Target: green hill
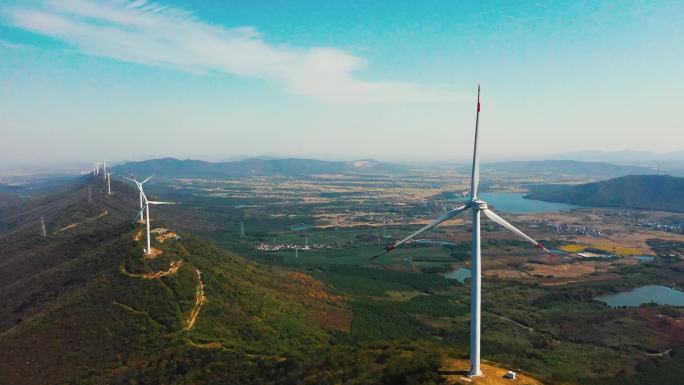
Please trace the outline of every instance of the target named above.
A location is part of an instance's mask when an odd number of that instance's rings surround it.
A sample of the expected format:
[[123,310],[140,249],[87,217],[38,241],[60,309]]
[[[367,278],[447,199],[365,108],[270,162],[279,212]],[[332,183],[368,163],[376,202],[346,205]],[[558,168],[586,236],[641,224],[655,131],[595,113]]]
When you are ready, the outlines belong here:
[[[332,344],[335,338],[349,329],[352,315],[347,299],[328,293],[322,283],[305,274],[272,267],[264,267],[222,250],[190,235],[159,230],[167,239],[155,239],[152,246],[162,252],[153,259],[144,258],[140,236],[142,225],[130,223],[137,204],[137,193],[122,183],[113,182],[114,195],[106,196],[101,179],[85,177],[53,194],[25,200],[12,207],[0,209],[0,354],[0,384],[217,384],[274,384],[317,383],[322,378],[358,378],[359,383],[378,383],[395,359],[405,359],[406,351],[390,345],[352,352],[356,347]],[[428,351],[414,348],[409,354],[429,366],[439,362]],[[164,208],[154,207],[152,229],[163,227]],[[40,236],[40,217],[45,217],[47,237]],[[385,357],[381,363],[375,363],[378,354]],[[89,186],[92,193],[92,202],[87,201]]]
[[534,189],[526,198],[547,201],[567,203],[588,206],[616,207],[680,212],[684,212],[684,178],[656,175],[633,175],[599,182],[568,186],[547,186]]

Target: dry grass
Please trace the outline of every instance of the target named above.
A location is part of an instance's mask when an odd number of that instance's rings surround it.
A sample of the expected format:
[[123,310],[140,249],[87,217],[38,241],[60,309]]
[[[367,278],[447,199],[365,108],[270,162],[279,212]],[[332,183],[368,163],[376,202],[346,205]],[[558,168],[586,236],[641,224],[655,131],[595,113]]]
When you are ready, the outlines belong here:
[[479,377],[468,377],[467,372],[470,366],[469,360],[463,359],[455,359],[449,358],[444,360],[442,369],[440,372],[445,378],[447,384],[469,384],[492,385],[508,385],[512,384],[527,385],[543,385],[540,381],[520,372],[515,370],[518,375],[516,380],[510,380],[503,377],[510,369],[506,369],[495,363],[489,362],[482,362],[481,365],[483,376]]
[[283,297],[286,298],[300,300],[304,299],[306,304],[312,315],[323,328],[335,330],[348,331],[351,329],[351,323],[354,315],[352,311],[347,308],[345,304],[349,301],[349,297],[331,294],[327,291],[324,284],[320,281],[304,273],[298,272],[288,272],[284,274],[285,281],[281,285]]
[[170,231],[169,231],[165,233],[154,238],[160,243],[162,243],[170,239],[180,239],[180,237],[177,233]]
[[410,300],[414,298],[422,295],[426,295],[425,293],[417,291],[401,291],[389,290],[385,292],[386,296],[380,297],[374,297],[374,299],[383,300],[394,301],[401,302]]
[[482,274],[486,277],[492,277],[508,279],[518,279],[531,278],[530,273],[526,272],[515,269],[509,269],[495,269],[485,270]]
[[201,272],[196,268],[196,276],[198,280],[198,286],[196,292],[196,302],[190,315],[188,319],[187,324],[185,330],[191,330],[196,323],[201,309],[206,299],[204,292],[204,286],[203,282],[201,278]]
[[182,264],[182,260],[175,260],[171,261],[169,269],[167,270],[144,274],[135,273],[131,273],[124,270],[123,272],[128,275],[132,277],[147,279],[158,279],[162,277],[174,274],[178,271]]
[[566,245],[560,246],[560,250],[562,250],[568,252],[575,253],[584,251],[585,248],[586,247],[578,244],[570,244]]
[[145,254],[144,258],[147,259],[154,259],[157,257],[162,254],[162,250],[152,247],[150,248],[150,252],[149,254]]
[[604,262],[582,262],[579,263],[556,265],[525,264],[525,266],[531,275],[538,276],[560,278],[567,278],[584,276],[595,272],[605,270],[608,264]]

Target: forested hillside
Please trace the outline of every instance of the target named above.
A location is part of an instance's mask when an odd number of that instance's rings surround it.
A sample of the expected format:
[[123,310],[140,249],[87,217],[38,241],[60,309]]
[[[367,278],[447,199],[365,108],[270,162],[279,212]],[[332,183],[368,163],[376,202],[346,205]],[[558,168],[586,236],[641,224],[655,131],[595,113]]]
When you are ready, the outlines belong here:
[[632,175],[600,182],[566,186],[548,186],[534,190],[526,198],[567,203],[589,206],[618,207],[627,208],[684,212],[684,178],[656,175]]

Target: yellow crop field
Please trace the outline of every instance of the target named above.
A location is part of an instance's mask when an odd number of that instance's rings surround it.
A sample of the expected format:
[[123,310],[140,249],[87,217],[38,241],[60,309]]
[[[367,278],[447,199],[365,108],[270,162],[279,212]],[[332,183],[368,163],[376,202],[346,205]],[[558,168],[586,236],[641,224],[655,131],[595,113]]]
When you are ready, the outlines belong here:
[[574,253],[583,251],[585,248],[586,247],[578,244],[567,244],[569,245],[564,245],[560,246],[560,249],[567,252],[571,252]]

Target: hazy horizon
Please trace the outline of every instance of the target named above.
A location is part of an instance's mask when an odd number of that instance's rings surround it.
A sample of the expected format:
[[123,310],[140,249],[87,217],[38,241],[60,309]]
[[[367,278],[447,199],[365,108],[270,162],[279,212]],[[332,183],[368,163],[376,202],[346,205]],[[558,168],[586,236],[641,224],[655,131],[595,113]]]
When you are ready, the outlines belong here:
[[[482,160],[484,164],[500,162],[568,160],[605,163],[623,165],[634,165],[663,168],[663,171],[674,170],[679,171],[684,169],[684,151],[657,154],[649,152],[627,150],[608,152],[587,150],[578,152],[531,157],[513,157],[493,158],[485,156]],[[270,154],[219,155],[211,156],[196,155],[187,157],[170,155],[162,155],[145,158],[123,159],[106,159],[111,166],[119,165],[128,162],[136,162],[167,158],[173,158],[181,160],[197,160],[211,162],[227,162],[258,158],[271,159],[282,159],[291,158],[330,161],[351,161],[371,159],[383,162],[399,164],[413,167],[448,166],[458,166],[469,165],[472,160],[469,156],[460,158],[430,159],[391,159],[374,157],[343,157],[327,156],[323,154],[319,156],[291,154]],[[25,161],[6,161],[0,164],[0,177],[5,177],[40,174],[57,174],[61,173],[70,174],[89,171],[94,165],[94,161],[102,163],[103,159],[48,162],[35,160]]]
[[10,1],[0,6],[0,162],[13,164],[42,162],[71,163],[107,159],[115,161],[172,157],[214,160],[270,154],[330,160],[373,159],[397,162],[467,162],[472,144],[477,82],[482,82],[481,144],[483,160],[535,159],[584,150],[671,152],[684,150],[681,138],[684,98],[684,44],[684,7],[676,2],[535,3],[427,1],[396,5],[361,2],[273,2],[265,9],[259,5],[210,1],[192,5],[175,0],[155,2]]

